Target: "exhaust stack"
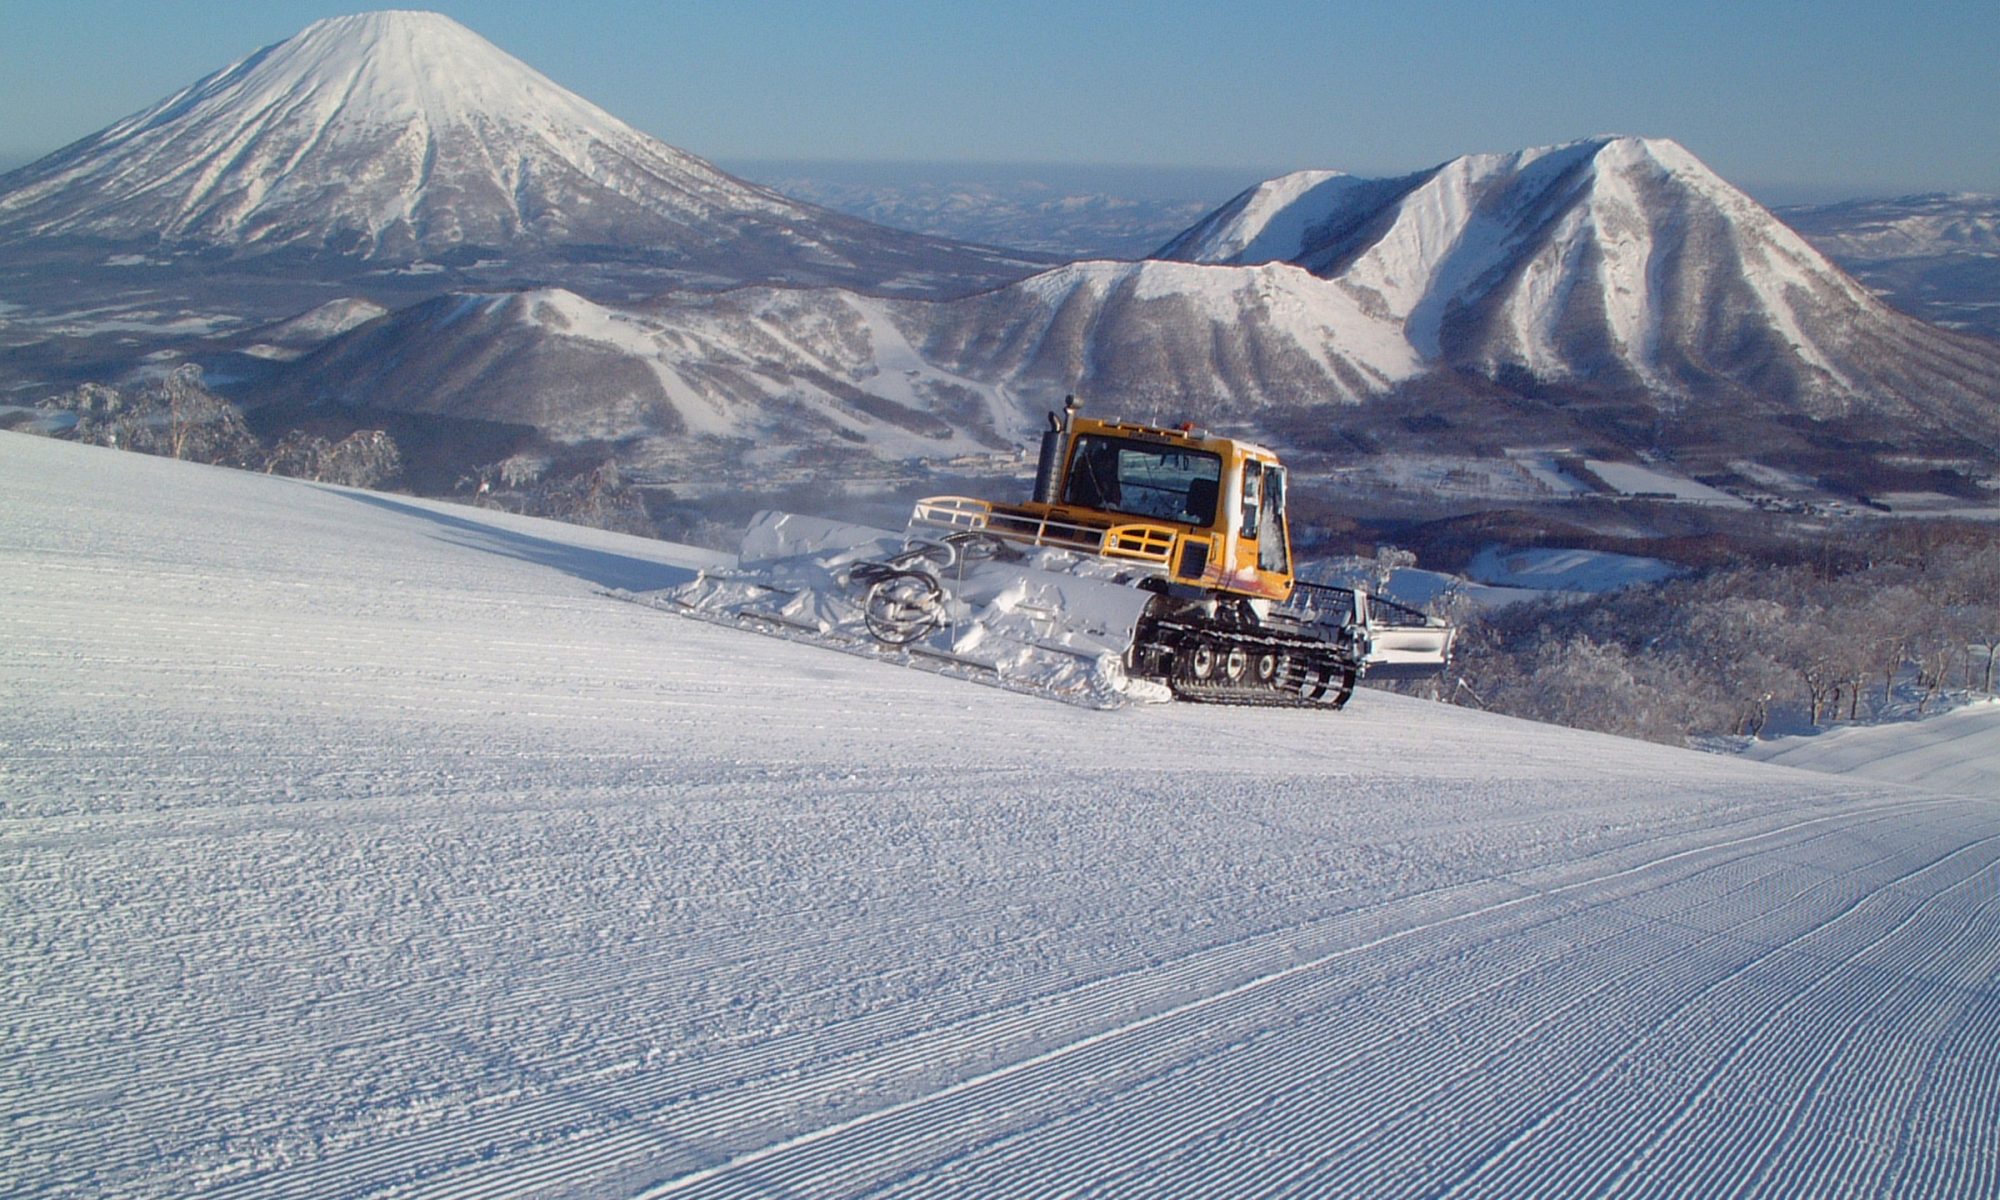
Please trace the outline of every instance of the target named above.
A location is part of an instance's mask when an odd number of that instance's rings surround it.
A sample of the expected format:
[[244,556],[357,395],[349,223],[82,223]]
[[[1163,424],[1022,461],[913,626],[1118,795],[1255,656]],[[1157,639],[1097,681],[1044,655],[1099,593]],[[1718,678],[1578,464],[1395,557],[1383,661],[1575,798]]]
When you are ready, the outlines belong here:
[[1036,503],[1053,503],[1064,446],[1078,406],[1073,394],[1065,397],[1064,413],[1060,419],[1052,412],[1048,413],[1049,428],[1043,431],[1032,499]]

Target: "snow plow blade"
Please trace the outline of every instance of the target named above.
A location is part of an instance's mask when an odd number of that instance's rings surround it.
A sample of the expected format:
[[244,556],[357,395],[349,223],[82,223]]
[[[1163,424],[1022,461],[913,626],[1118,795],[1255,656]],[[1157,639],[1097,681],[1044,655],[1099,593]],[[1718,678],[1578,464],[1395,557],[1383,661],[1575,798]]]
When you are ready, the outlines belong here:
[[1431,679],[1439,675],[1449,661],[1455,629],[1446,622],[1418,610],[1366,592],[1352,591],[1353,622],[1367,630],[1369,649],[1362,665],[1368,678],[1380,681]]
[[1115,566],[1053,547],[1022,550],[982,537],[927,538],[803,515],[766,511],[755,516],[743,539],[737,567],[705,570],[691,583],[656,593],[612,593],[619,598],[722,624],[1104,710],[1172,698],[1163,686],[1127,678],[1122,663],[1152,595],[1116,578]]

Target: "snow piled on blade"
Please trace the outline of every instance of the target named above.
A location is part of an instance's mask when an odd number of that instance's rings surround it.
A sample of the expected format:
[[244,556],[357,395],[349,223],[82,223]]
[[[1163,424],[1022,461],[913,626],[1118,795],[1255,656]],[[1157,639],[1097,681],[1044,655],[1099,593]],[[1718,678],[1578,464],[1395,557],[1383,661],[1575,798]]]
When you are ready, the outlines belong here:
[[2000,1171],[2000,818],[1990,796],[1963,797],[1673,750],[1362,691],[1336,720],[1315,712],[1162,704],[1095,713],[608,601],[601,591],[668,589],[718,561],[706,552],[442,503],[338,489],[0,433],[0,959],[4,1189],[11,1197],[842,1197],[1783,1195],[1992,1196]]
[[[754,519],[744,537],[737,567],[705,570],[694,582],[653,594],[613,593],[616,597],[781,637],[1094,708],[1117,708],[1131,702],[1170,699],[1164,687],[1126,678],[1120,664],[1150,594],[1103,578],[1109,567],[1060,550],[1044,549],[998,561],[968,556],[941,542],[919,542],[915,551],[903,534],[797,514],[763,512]],[[944,590],[935,596],[936,620],[912,624],[909,637],[885,636],[871,627],[868,611],[874,579],[868,568],[903,563],[938,581]],[[901,581],[923,587],[921,578]]]

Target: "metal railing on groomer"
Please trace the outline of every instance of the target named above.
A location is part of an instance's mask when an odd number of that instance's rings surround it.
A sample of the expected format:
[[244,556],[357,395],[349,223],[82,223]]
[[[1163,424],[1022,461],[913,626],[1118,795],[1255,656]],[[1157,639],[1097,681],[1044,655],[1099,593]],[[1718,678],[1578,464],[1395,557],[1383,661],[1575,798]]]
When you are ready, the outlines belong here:
[[969,497],[939,496],[917,501],[909,525],[953,532],[975,531],[1020,544],[1071,549],[1165,568],[1171,561],[1175,544],[1183,535],[1173,528],[1145,523],[1129,523],[1101,526],[1058,520],[1028,511],[995,506],[990,502]]

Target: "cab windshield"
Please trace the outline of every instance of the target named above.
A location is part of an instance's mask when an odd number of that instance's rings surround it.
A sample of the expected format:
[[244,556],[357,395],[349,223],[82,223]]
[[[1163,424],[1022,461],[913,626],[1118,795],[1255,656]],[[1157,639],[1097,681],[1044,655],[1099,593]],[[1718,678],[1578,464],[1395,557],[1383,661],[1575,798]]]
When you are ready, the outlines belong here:
[[1076,438],[1061,502],[1068,505],[1202,526],[1214,524],[1220,491],[1221,461],[1218,454],[1109,436],[1085,435]]

